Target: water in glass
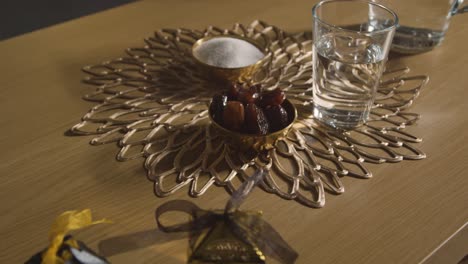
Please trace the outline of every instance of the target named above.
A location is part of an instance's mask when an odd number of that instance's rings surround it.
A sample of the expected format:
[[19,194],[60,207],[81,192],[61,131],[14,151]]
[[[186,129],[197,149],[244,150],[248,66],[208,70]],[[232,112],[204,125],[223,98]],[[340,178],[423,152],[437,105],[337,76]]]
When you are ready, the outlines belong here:
[[380,46],[375,44],[369,37],[363,36],[356,37],[356,35],[350,36],[344,32],[338,33],[336,32],[325,35],[314,44],[313,61],[314,65],[313,70],[314,85],[313,90],[314,115],[318,120],[334,127],[349,128],[358,126],[368,119],[369,113],[375,96],[376,86],[378,83],[384,67],[385,58],[385,54]]

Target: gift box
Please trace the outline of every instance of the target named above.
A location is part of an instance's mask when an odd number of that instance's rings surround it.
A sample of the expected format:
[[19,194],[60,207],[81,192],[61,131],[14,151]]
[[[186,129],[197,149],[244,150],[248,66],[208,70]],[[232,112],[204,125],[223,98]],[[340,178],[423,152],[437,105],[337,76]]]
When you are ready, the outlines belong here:
[[[263,170],[259,170],[241,185],[239,189],[233,193],[224,210],[204,210],[189,201],[181,200],[169,201],[156,209],[156,220],[160,229],[165,232],[189,232],[189,249],[188,264],[247,264],[256,264],[265,263],[267,257],[271,257],[285,264],[290,264],[294,263],[298,255],[267,222],[263,220],[261,212],[243,211],[238,209],[253,188],[263,177]],[[190,221],[181,224],[167,225],[162,223],[161,216],[168,212],[182,212],[190,215]]]
[[[217,217],[212,226],[199,231],[195,230],[190,233],[189,244],[190,249],[188,263],[193,264],[224,263],[235,264],[239,263],[258,264],[265,263],[265,255],[254,242],[246,238],[254,234],[247,234],[242,236],[231,221],[240,217],[246,213],[240,212],[236,212],[226,219],[223,217]],[[250,212],[246,214],[253,214],[253,217],[261,217],[261,213]],[[222,216],[222,210],[214,213],[218,216]],[[240,232],[250,232],[247,229]],[[258,226],[254,228],[260,229],[262,227]]]

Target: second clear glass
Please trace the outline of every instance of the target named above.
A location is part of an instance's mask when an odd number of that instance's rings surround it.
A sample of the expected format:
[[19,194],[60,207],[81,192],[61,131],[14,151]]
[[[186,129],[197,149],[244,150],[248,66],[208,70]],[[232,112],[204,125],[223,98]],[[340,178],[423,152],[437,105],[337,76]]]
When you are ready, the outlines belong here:
[[468,11],[468,6],[463,5],[463,0],[375,0],[373,1],[384,5],[392,9],[398,14],[400,23],[396,30],[392,46],[392,51],[407,54],[414,54],[429,51],[440,45],[444,38],[449,27],[450,21],[452,16]]

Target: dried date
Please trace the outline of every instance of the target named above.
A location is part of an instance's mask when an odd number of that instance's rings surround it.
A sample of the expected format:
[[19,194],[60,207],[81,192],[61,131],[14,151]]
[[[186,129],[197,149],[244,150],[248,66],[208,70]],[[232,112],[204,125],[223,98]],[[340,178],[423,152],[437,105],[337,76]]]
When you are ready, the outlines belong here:
[[280,105],[284,102],[285,98],[286,97],[284,92],[279,88],[276,89],[272,91],[263,93],[260,100],[260,104],[263,108],[264,107],[275,105]]
[[228,99],[226,95],[215,95],[212,100],[211,104],[210,105],[210,110],[213,120],[220,124],[223,124],[223,115],[224,109],[227,104]]
[[245,129],[247,133],[260,135],[264,135],[268,133],[269,131],[269,124],[262,109],[252,103],[251,103],[246,106],[245,115]]
[[245,116],[243,103],[236,101],[228,101],[225,108],[224,107],[223,116],[223,123],[226,128],[236,131],[241,131],[239,130],[243,127]]
[[264,111],[268,121],[270,125],[270,132],[272,132],[280,130],[287,126],[289,123],[289,119],[287,111],[280,105],[272,105],[267,107],[266,107]]

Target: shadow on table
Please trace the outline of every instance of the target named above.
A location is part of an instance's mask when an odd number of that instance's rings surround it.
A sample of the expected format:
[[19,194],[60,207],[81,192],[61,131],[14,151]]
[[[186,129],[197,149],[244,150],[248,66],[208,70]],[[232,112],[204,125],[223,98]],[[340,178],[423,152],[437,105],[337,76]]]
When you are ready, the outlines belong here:
[[468,254],[466,255],[465,256],[462,260],[459,260],[461,261],[457,264],[468,264]]
[[154,245],[161,244],[169,241],[178,240],[188,237],[186,233],[174,233],[168,234],[161,231],[157,229],[150,229],[142,231],[109,238],[101,241],[98,246],[99,250],[99,253],[106,257],[110,257],[119,254],[148,247]]

